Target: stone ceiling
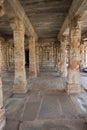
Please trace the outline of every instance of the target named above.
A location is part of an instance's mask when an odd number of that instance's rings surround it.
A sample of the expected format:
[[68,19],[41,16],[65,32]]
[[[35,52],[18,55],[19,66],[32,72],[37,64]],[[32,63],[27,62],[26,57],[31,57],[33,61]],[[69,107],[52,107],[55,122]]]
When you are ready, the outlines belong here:
[[[52,39],[56,40],[62,26],[66,17],[67,16],[73,0],[18,0],[23,8],[26,15],[29,19],[39,39]],[[5,0],[5,1],[4,5],[6,10],[6,14],[2,17],[0,17],[0,33],[6,36],[12,36],[13,34],[13,32],[10,26],[10,18],[15,17],[15,12],[14,12],[12,7],[9,5],[8,0]],[[82,29],[83,33],[85,33],[87,29],[87,19],[86,21],[87,16],[87,12],[85,12],[83,16],[83,24]],[[21,17],[23,17],[22,15]]]
[[59,32],[65,18],[71,5],[72,1],[73,0],[20,0],[21,3],[28,17],[29,17],[32,24],[36,32],[40,39],[41,38],[57,38],[57,36]]

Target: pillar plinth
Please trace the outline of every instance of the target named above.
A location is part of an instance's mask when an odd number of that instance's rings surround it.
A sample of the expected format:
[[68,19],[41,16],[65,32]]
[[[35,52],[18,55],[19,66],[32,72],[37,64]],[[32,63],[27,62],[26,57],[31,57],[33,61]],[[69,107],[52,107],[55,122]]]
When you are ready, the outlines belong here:
[[69,65],[68,70],[67,81],[67,85],[66,90],[68,94],[72,93],[76,93],[81,92],[80,77],[79,64],[80,66],[80,49],[81,33],[81,21],[80,17],[77,17],[73,19],[70,26],[70,44],[69,59]]
[[5,117],[5,110],[3,106],[3,96],[2,83],[1,73],[2,63],[2,58],[1,45],[1,38],[0,40],[0,130],[3,130],[3,126],[4,127],[6,122]]
[[37,72],[36,59],[36,51],[35,44],[35,40],[32,36],[29,40],[29,77],[32,78],[36,78],[37,76]]
[[25,57],[24,42],[24,34],[25,32],[24,27],[22,22],[17,19],[13,19],[12,23],[11,21],[11,26],[13,30],[14,38],[14,56],[15,68],[14,72],[15,71],[14,83],[13,90],[14,88],[14,93],[25,93],[27,92],[26,83],[27,85],[26,79],[25,64]]
[[61,44],[60,55],[60,76],[62,77],[66,77],[67,75],[67,69],[66,60],[67,56],[66,51],[66,43],[67,41],[65,36],[62,36],[61,40]]

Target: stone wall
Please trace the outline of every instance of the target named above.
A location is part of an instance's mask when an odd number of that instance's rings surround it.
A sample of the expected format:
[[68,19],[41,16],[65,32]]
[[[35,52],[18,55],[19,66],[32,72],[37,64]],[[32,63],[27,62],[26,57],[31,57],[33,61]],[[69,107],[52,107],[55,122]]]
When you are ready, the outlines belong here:
[[51,68],[49,67],[53,68],[56,67],[58,59],[58,48],[57,44],[56,44],[53,42],[47,42],[49,43],[45,42],[44,43],[40,43],[39,46],[39,64],[40,68],[47,67]]

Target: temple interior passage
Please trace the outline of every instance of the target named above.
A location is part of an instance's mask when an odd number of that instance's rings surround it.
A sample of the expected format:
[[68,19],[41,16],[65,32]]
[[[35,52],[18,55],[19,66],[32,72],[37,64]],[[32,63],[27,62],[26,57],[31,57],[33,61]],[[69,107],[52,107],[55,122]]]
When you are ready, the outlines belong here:
[[0,130],[87,130],[87,0],[0,0]]
[[[87,111],[87,105],[86,107],[87,101],[87,93],[85,92],[80,93],[82,94],[70,95],[68,96],[65,92],[64,90],[65,86],[65,80],[60,78],[56,70],[49,70],[49,71],[45,69],[46,70],[43,70],[39,73],[37,78],[35,79],[29,80],[27,77],[28,83],[29,81],[28,85],[29,91],[25,94],[27,95],[21,94],[22,95],[17,94],[13,95],[12,94],[11,92],[7,93],[5,90],[3,94],[7,96],[4,98],[4,102],[6,110],[7,123],[4,129],[5,130],[51,130],[51,129],[54,130],[85,130],[87,129],[87,125],[85,122],[86,115]],[[13,74],[12,72],[9,72],[9,76],[8,78],[5,74],[4,78],[8,83],[8,85],[12,84]],[[4,83],[4,91],[8,86],[7,87]],[[6,98],[9,97],[9,93],[11,95],[10,98]],[[9,89],[12,90],[12,88]],[[9,78],[12,77],[11,79]]]

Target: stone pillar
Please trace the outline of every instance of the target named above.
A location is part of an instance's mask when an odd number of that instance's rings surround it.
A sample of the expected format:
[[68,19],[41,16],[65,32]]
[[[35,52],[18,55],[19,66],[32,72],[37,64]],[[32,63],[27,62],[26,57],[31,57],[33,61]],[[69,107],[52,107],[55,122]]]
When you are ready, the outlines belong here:
[[30,78],[34,78],[37,77],[37,72],[36,59],[36,51],[35,44],[35,40],[32,36],[29,40],[29,76]]
[[7,71],[6,56],[6,43],[4,39],[2,37],[2,46],[1,44],[2,48],[2,71],[3,73]]
[[61,68],[60,65],[61,58],[61,54],[60,51],[61,53],[60,47],[60,43],[57,44],[59,44],[58,47],[58,73],[60,77]]
[[85,61],[84,63],[85,57],[84,48],[84,44],[81,44],[80,49],[80,64],[82,68],[83,68]]
[[15,68],[14,72],[15,71],[14,83],[13,90],[14,88],[14,93],[25,93],[27,92],[26,83],[26,79],[25,64],[25,57],[24,42],[24,35],[25,31],[23,23],[19,20],[15,18],[16,19],[12,19],[11,24],[12,30],[13,28],[14,42],[14,56]]
[[1,38],[0,41],[0,130],[2,130],[5,125],[5,110],[3,106],[3,96],[2,83],[1,73],[2,63],[2,53],[1,46],[2,42],[1,44]]
[[85,52],[84,58],[85,66],[87,66],[87,41],[84,41],[84,54]]
[[14,49],[13,44],[13,40],[11,38],[9,41],[9,64],[10,70],[13,70],[14,68],[14,58],[13,60],[14,55],[13,51]]
[[61,44],[60,47],[61,45],[60,54],[60,76],[62,77],[66,77],[67,75],[67,68],[66,61],[67,57],[66,50],[67,39],[66,36],[62,36],[61,40]]
[[36,45],[36,57],[37,69],[38,74],[39,72],[39,46],[37,42]]
[[[59,46],[55,45],[55,53],[56,51],[55,58],[55,68],[57,72],[58,70],[58,47]],[[52,56],[53,58],[53,55]]]
[[43,64],[43,47],[41,45],[39,48],[39,64],[40,70],[42,68]]
[[81,92],[80,77],[79,64],[80,66],[80,49],[81,33],[81,19],[80,17],[76,17],[71,21],[70,30],[70,44],[69,59],[69,65],[68,70],[67,83],[66,90],[68,94],[72,93],[76,93]]
[[7,43],[6,50],[6,60],[7,64],[6,62],[7,66],[7,70],[9,70],[9,43],[7,41],[6,45]]

